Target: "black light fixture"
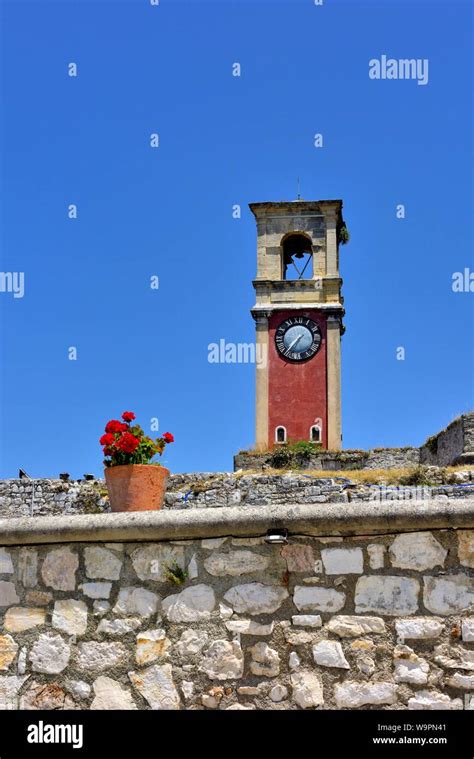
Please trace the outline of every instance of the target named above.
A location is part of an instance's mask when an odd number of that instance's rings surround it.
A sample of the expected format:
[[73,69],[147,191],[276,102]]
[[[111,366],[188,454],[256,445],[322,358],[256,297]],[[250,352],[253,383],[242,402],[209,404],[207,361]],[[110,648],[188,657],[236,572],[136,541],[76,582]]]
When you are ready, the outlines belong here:
[[285,528],[277,528],[275,529],[269,529],[266,534],[265,541],[268,544],[288,544],[288,530]]

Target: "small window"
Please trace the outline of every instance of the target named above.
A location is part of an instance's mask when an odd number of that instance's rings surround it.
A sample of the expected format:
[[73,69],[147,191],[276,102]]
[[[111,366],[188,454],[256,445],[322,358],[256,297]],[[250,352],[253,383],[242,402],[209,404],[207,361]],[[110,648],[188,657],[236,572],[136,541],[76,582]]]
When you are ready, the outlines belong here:
[[286,431],[285,427],[281,426],[275,428],[275,442],[280,444],[286,442]]
[[313,425],[310,430],[310,441],[316,443],[320,443],[321,441],[321,431],[319,426],[317,425]]

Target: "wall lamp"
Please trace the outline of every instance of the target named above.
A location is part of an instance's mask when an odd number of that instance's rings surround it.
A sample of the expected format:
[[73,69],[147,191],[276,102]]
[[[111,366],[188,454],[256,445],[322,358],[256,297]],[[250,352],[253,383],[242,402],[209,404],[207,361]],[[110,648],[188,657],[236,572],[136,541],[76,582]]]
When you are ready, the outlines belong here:
[[265,541],[268,544],[288,544],[288,530],[284,528],[279,529],[269,529],[266,534]]

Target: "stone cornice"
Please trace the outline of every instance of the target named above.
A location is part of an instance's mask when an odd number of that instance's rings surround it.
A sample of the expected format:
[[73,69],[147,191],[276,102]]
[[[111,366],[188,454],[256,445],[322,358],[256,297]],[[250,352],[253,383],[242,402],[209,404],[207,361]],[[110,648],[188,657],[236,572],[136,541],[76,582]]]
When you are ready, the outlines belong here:
[[29,517],[0,520],[0,546],[88,542],[180,540],[231,536],[238,537],[263,537],[269,529],[284,528],[291,535],[325,536],[382,534],[452,528],[474,529],[474,498],[443,501],[432,499],[402,502],[357,502],[310,505],[289,504],[253,507],[230,507],[225,509],[213,508],[186,510],[170,510],[92,515],[70,515],[47,517]]

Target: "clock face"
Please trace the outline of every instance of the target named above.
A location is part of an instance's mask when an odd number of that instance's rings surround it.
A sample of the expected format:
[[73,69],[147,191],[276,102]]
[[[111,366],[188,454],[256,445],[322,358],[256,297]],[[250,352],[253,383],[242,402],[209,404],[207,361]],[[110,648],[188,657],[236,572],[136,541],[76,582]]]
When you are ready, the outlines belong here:
[[318,325],[310,318],[299,316],[286,318],[278,327],[275,334],[275,341],[278,352],[286,359],[293,361],[303,361],[312,358],[320,349],[322,338],[321,332]]

